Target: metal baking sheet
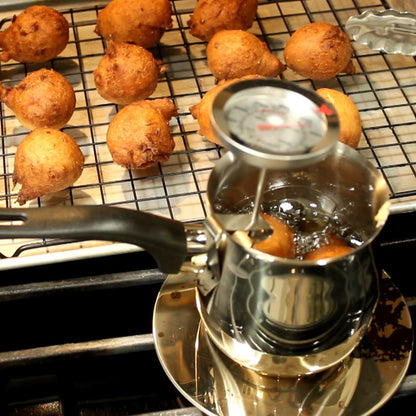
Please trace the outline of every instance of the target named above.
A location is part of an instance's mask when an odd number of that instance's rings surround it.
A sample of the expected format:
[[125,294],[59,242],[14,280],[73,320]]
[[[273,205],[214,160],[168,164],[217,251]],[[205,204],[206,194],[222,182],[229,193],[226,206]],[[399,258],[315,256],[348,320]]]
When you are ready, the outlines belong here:
[[[205,191],[210,171],[221,155],[221,149],[198,135],[198,124],[188,111],[216,83],[205,60],[205,43],[189,34],[188,21],[197,0],[170,0],[174,11],[173,28],[165,33],[160,44],[151,51],[168,66],[167,72],[160,78],[157,89],[150,98],[171,97],[179,108],[179,115],[170,122],[176,145],[175,150],[169,161],[143,171],[130,171],[114,164],[106,144],[106,132],[109,124],[119,107],[104,100],[96,91],[93,79],[93,72],[104,53],[105,43],[94,32],[98,12],[108,1],[71,2],[70,1],[29,1],[2,2],[0,6],[1,30],[8,25],[13,15],[19,13],[30,4],[46,4],[61,11],[70,23],[70,40],[66,49],[55,59],[44,64],[23,64],[12,61],[0,64],[0,80],[6,85],[15,85],[28,73],[41,67],[54,68],[68,78],[76,91],[77,105],[74,115],[64,130],[77,140],[85,156],[85,169],[78,181],[69,189],[30,202],[26,206],[69,205],[97,204],[143,210],[185,222],[201,221],[206,216]],[[392,213],[416,209],[416,158],[415,117],[416,87],[414,80],[416,65],[413,57],[380,53],[354,42],[356,74],[340,75],[330,81],[316,82],[305,79],[288,69],[280,76],[284,79],[296,82],[310,88],[331,87],[347,93],[359,108],[363,125],[362,135],[358,150],[381,170],[388,183],[393,204]],[[357,15],[369,9],[382,10],[390,6],[381,0],[339,0],[335,2],[318,0],[290,1],[270,1],[260,0],[256,19],[250,31],[266,42],[271,50],[284,62],[283,49],[291,34],[302,25],[315,21],[326,21],[343,27],[350,16]],[[125,244],[96,242],[71,243],[56,241],[18,240],[12,238],[0,242],[0,269],[122,253],[139,249]],[[0,207],[15,207],[17,191],[12,184],[14,154],[18,145],[28,133],[5,105],[0,105],[0,162]]]

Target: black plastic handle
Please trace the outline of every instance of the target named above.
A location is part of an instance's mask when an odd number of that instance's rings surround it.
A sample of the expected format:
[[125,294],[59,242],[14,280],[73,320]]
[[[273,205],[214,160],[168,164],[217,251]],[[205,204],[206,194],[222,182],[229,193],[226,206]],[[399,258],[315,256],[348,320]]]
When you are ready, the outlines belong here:
[[[160,270],[165,273],[178,273],[187,254],[187,247],[185,227],[181,222],[144,212],[115,207],[97,206],[62,206],[60,207],[24,208],[0,208],[0,239],[23,238],[69,238],[82,241],[93,240],[122,242],[137,245],[148,251],[156,261]],[[4,223],[6,221],[18,221],[10,224]]]

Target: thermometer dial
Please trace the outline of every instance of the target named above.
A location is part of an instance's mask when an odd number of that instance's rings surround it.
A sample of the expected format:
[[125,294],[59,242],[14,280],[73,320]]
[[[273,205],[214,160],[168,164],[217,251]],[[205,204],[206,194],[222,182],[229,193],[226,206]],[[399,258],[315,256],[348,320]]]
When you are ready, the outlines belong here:
[[325,156],[338,141],[339,130],[338,119],[334,108],[321,97],[315,93],[294,83],[271,79],[252,79],[233,84],[219,93],[213,103],[211,121],[214,129],[225,146],[242,157],[249,163],[262,168],[281,169],[301,167],[316,162]]

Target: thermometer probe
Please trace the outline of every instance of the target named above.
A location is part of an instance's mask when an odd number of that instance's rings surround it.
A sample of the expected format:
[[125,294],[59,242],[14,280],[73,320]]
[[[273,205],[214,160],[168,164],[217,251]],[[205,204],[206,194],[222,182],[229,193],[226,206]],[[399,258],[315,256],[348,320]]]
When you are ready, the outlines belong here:
[[262,197],[267,169],[298,169],[317,162],[322,159],[334,148],[339,138],[339,123],[335,109],[320,96],[313,91],[300,86],[295,83],[275,79],[261,78],[237,82],[222,90],[215,98],[212,106],[211,123],[221,143],[243,161],[260,169],[252,214],[241,223],[241,230],[259,229],[264,220],[258,215]]

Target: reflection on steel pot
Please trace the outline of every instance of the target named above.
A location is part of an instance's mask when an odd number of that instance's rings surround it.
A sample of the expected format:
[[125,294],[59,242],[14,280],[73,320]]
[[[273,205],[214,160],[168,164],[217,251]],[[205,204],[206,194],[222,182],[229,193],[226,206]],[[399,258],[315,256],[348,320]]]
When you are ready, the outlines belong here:
[[[258,169],[242,163],[231,153],[227,153],[216,166],[209,180],[208,194],[212,215],[207,220],[209,230],[214,230],[213,238],[221,242],[218,248],[220,258],[218,284],[209,291],[202,287],[198,294],[199,311],[210,336],[217,346],[228,356],[243,365],[265,374],[280,375],[308,374],[328,368],[348,356],[358,344],[367,329],[378,298],[378,274],[373,259],[371,243],[382,228],[388,216],[389,200],[387,187],[382,177],[373,166],[362,158],[358,152],[340,143],[332,154],[317,164],[295,171],[267,171],[261,210],[284,218],[295,230],[296,243],[301,246],[295,259],[274,257],[251,248],[245,232],[228,232],[220,222],[226,216],[250,211],[256,188]],[[353,248],[347,255],[311,261],[302,259],[303,253],[329,233],[334,233],[343,238]]]

